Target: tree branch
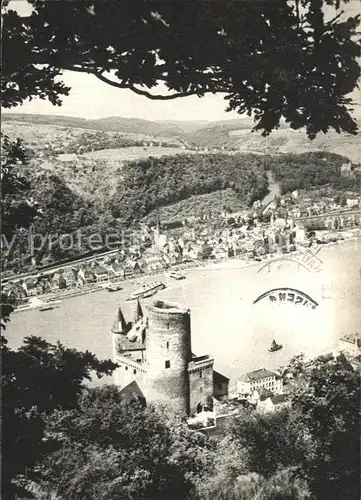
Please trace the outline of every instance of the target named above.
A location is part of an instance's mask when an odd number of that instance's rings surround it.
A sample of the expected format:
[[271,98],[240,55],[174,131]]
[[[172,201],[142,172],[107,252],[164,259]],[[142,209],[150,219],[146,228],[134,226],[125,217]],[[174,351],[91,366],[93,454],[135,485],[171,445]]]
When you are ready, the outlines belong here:
[[179,92],[171,95],[153,94],[145,90],[141,90],[133,85],[120,83],[109,79],[99,72],[92,72],[96,77],[107,84],[113,86],[117,88],[128,89],[139,95],[145,96],[149,99],[154,100],[170,100],[178,98],[183,97],[194,95],[202,96],[205,92],[211,92],[210,90],[206,91],[197,91]]

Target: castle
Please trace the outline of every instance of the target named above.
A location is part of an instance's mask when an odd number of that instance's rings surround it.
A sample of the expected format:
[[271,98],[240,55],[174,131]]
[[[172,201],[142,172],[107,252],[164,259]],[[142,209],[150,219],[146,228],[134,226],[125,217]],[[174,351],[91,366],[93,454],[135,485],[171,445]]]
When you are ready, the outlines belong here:
[[206,409],[213,410],[213,398],[228,395],[228,387],[229,379],[213,369],[214,359],[208,355],[196,356],[192,354],[191,345],[191,319],[190,310],[178,305],[170,304],[157,300],[148,309],[148,315],[144,314],[140,302],[137,301],[133,322],[127,322],[120,307],[112,328],[113,350],[114,361],[119,365],[115,372],[115,383],[124,389],[135,382],[146,401],[161,403],[170,406],[173,411],[185,415],[192,416]]

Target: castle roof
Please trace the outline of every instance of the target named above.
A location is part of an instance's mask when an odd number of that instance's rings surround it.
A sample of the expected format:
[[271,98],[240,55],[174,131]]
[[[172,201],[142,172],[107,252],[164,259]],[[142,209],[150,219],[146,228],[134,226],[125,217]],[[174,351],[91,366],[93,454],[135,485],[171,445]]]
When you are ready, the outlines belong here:
[[125,319],[122,311],[120,307],[119,306],[117,317],[113,325],[112,330],[115,333],[126,333],[127,331],[127,323]]
[[146,350],[146,346],[138,340],[131,340],[126,336],[121,335],[123,336],[119,336],[118,350],[119,352],[120,353],[128,351],[142,351]]
[[339,340],[353,344],[358,344],[361,340],[361,334],[359,333],[350,333],[352,334],[347,334],[340,338]]
[[137,401],[138,402],[142,404],[146,404],[146,400],[144,395],[142,391],[136,381],[132,381],[131,383],[121,389],[119,394],[123,403],[128,403]]
[[226,376],[215,370],[213,372],[215,380],[216,378],[218,382],[218,383],[225,382],[229,381],[230,379]]
[[137,323],[142,317],[143,319],[143,311],[140,303],[139,298],[137,300],[136,307],[134,315],[134,323]]

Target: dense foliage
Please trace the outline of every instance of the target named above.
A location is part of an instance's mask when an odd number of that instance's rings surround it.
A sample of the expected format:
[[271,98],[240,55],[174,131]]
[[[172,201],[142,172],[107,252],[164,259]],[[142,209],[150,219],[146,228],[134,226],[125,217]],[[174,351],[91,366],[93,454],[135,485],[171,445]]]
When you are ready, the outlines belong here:
[[131,162],[123,169],[124,173],[112,202],[114,216],[119,217],[127,223],[143,217],[154,209],[189,197],[195,194],[201,194],[224,190],[231,188],[236,192],[238,197],[245,205],[249,205],[257,199],[262,199],[268,191],[268,181],[264,171],[262,158],[253,155],[201,154],[188,155],[164,156],[160,158],[151,157],[143,160]]
[[[68,187],[64,179],[48,170],[39,168],[36,160],[32,160],[32,152],[20,140],[12,141],[6,136],[2,136],[2,198],[1,202],[2,220],[2,247],[1,263],[3,271],[16,270],[23,270],[41,262],[54,261],[80,254],[90,250],[88,236],[94,234],[98,235],[97,246],[101,247],[106,234],[113,231],[116,224],[113,217],[105,208],[99,213],[94,204],[85,200]],[[61,235],[73,235],[67,237]]]
[[[127,89],[151,99],[170,99],[192,95],[202,96],[207,93],[225,93],[229,109],[242,113],[254,114],[257,128],[267,133],[278,126],[282,117],[295,129],[305,127],[310,138],[331,127],[338,131],[356,132],[357,125],[347,112],[352,100],[346,96],[356,87],[361,72],[357,59],[360,55],[360,47],[355,38],[360,17],[343,18],[335,10],[333,19],[326,19],[323,9],[327,6],[338,7],[349,0],[274,0],[265,2],[217,0],[185,2],[151,2],[146,0],[116,1],[85,0],[81,2],[45,2],[41,0],[28,0],[34,8],[30,16],[21,17],[11,10],[6,11],[3,22],[2,104],[6,107],[19,106],[26,98],[39,97],[48,99],[54,104],[60,104],[60,97],[70,92],[57,78],[63,69],[91,74],[104,82],[121,89]],[[170,92],[165,94],[157,93],[159,82]]]
[[39,488],[45,494],[55,495],[60,499],[144,499],[148,500],[174,498],[178,500],[194,499],[241,500],[358,500],[360,493],[359,473],[360,453],[357,437],[360,423],[360,376],[342,356],[335,359],[331,356],[318,359],[311,367],[303,365],[297,376],[302,376],[302,382],[294,388],[290,407],[266,414],[246,410],[233,416],[227,436],[214,441],[195,431],[190,431],[185,424],[176,420],[161,408],[140,406],[136,403],[126,402],[115,387],[88,390],[81,395],[75,408],[55,411],[46,419],[46,437],[57,441],[58,448],[48,453],[37,467]]
[[232,418],[227,436],[215,441],[189,428],[163,408],[144,406],[124,398],[115,386],[91,389],[82,386],[94,369],[98,375],[111,373],[115,366],[109,361],[101,362],[88,352],[80,353],[57,344],[53,345],[31,336],[17,352],[3,346],[4,445],[3,478],[3,495],[9,500],[24,489],[36,491],[39,499],[54,495],[60,499],[108,500],[121,499],[164,500],[171,497],[180,500],[194,499],[247,500],[358,500],[360,496],[360,452],[358,436],[361,421],[360,402],[361,378],[344,357],[320,357],[312,365],[304,365],[301,359],[292,364],[296,382],[291,393],[291,406],[265,415],[246,408]]
[[150,407],[144,408],[136,403],[124,403],[117,388],[111,386],[100,389],[87,390],[80,399],[78,408],[68,411],[57,411],[48,421],[48,434],[57,436],[61,443],[61,449],[50,455],[42,465],[41,471],[48,488],[62,498],[78,500],[119,499],[164,499],[171,498],[177,500],[194,498],[196,478],[200,478],[207,467],[209,460],[208,454],[211,447],[205,436],[193,432],[183,423],[176,420],[161,409]]
[[342,355],[335,359],[331,357],[321,358],[310,370],[306,371],[307,384],[296,392],[292,401],[292,410],[296,416],[295,425],[305,444],[305,450],[301,472],[309,484],[311,490],[317,500],[353,500],[361,497],[360,471],[361,467],[360,431],[361,417],[361,378],[360,373],[355,373],[350,365]]
[[31,197],[30,189],[31,185],[27,176],[22,167],[28,165],[31,157],[31,153],[23,144],[21,140],[11,141],[8,136],[1,135],[1,228],[1,232],[4,238],[10,239],[15,229],[19,227],[29,227],[33,217],[39,213],[39,206]]
[[[39,215],[39,205],[30,197],[30,183],[28,178],[21,169],[28,164],[31,154],[23,145],[20,140],[12,141],[6,136],[1,135],[1,226],[1,265],[2,269],[7,266],[7,258],[16,240],[16,232],[22,229],[27,229],[30,225],[36,215]],[[14,302],[1,290],[1,329],[5,329],[7,323],[14,308]]]
[[203,481],[203,498],[269,500],[309,499],[314,500],[356,500],[360,498],[360,455],[359,436],[361,420],[361,377],[359,372],[355,372],[347,360],[342,355],[336,358],[332,356],[318,358],[311,366],[304,365],[299,357],[292,365],[294,375],[300,379],[293,390],[290,407],[269,414],[250,413],[248,409],[232,420],[225,446],[219,450],[218,465],[207,481]]
[[328,184],[335,189],[346,189],[359,188],[360,178],[356,176],[353,178],[348,178],[340,176],[340,168],[342,164],[348,163],[348,159],[337,154],[324,152],[313,152],[311,153],[304,153],[296,155],[292,154],[282,155],[267,158],[267,162],[268,166],[273,173],[276,181],[280,183],[281,194],[298,189],[305,189]]
[[50,344],[38,337],[27,337],[18,351],[9,348],[4,340],[2,347],[2,395],[3,457],[7,457],[2,461],[2,496],[8,500],[14,498],[21,490],[21,478],[36,479],[35,464],[50,452],[54,450],[55,440],[45,437],[45,417],[57,409],[71,409],[77,407],[79,397],[84,387],[84,381],[89,380],[94,370],[98,377],[111,374],[116,365],[110,361],[99,361],[93,354],[66,348],[59,343],[55,345]]

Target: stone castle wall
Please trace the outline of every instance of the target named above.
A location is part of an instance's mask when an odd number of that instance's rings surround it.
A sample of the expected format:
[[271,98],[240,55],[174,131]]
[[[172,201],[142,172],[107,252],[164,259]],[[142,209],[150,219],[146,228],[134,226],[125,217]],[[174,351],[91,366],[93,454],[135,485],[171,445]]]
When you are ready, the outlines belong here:
[[191,342],[190,311],[175,305],[169,305],[157,300],[149,309],[148,324],[146,335],[146,359],[144,367],[147,371],[145,394],[148,401],[153,401],[171,406],[174,411],[189,415],[189,385],[188,364],[191,360]]
[[213,359],[208,359],[202,362],[192,361],[189,365],[188,372],[189,370],[190,396],[190,415],[193,415],[197,413],[204,407],[209,405],[212,400],[213,394]]

